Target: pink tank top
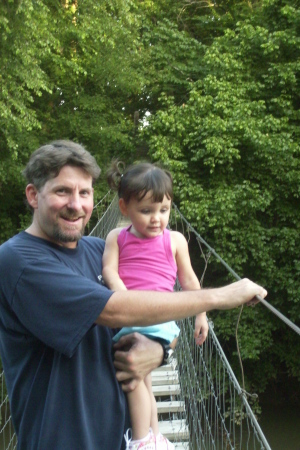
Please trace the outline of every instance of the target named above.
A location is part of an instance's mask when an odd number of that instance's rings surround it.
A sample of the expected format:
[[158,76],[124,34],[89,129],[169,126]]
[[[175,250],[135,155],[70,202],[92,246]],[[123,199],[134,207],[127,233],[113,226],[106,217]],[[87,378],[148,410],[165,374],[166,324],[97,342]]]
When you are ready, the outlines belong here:
[[173,291],[176,279],[177,267],[172,253],[171,244],[171,239],[169,230],[165,229],[163,234],[152,238],[141,239],[129,232],[131,226],[121,230],[117,240],[119,248],[119,274],[125,285],[128,289],[139,290]]

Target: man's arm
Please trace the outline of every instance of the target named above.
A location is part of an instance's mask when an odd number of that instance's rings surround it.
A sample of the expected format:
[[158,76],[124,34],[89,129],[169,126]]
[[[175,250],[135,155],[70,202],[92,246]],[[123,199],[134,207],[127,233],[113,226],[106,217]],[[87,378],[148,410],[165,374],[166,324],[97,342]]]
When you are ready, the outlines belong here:
[[[259,295],[264,298],[268,293],[265,289],[248,280],[244,279],[223,288],[197,291],[190,291],[175,293],[164,293],[136,291],[117,292],[112,295],[106,306],[98,319],[98,323],[105,322],[108,326],[116,320],[120,320],[120,326],[131,324],[142,325],[192,316],[200,312],[216,309],[223,310],[233,308],[245,303],[258,303],[254,296]],[[117,379],[122,385],[122,389],[127,392],[134,390],[137,384],[149,373],[161,364],[163,356],[162,346],[157,342],[137,333],[123,336],[114,347],[115,351],[114,360]],[[127,299],[130,300],[130,306],[126,303],[125,294]],[[118,310],[125,304],[125,311]]]
[[222,288],[175,292],[169,293],[164,292],[142,291],[119,291],[113,293],[96,321],[97,324],[112,327],[135,326],[146,326],[166,322],[173,320],[179,320],[216,309],[219,310],[227,310],[249,303],[253,304],[259,302],[254,297],[259,294],[263,299],[267,294],[267,290],[247,279],[243,279]]

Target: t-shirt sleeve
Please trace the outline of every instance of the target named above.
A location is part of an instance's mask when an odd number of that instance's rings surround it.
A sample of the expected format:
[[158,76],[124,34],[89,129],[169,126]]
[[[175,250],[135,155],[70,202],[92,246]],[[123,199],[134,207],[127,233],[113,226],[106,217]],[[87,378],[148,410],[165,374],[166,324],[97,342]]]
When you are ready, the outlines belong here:
[[11,307],[24,327],[38,339],[51,347],[67,356],[71,357],[80,341],[86,333],[94,324],[96,319],[100,315],[111,295],[112,291],[92,280],[78,274],[54,260],[45,259],[28,265],[22,272],[17,283],[11,302]]

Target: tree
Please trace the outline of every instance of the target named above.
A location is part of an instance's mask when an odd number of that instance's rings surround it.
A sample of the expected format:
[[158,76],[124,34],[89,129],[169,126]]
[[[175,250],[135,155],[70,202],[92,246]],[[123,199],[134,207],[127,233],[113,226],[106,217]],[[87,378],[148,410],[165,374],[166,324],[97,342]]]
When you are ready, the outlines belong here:
[[[72,139],[85,145],[94,155],[102,167],[112,156],[114,152],[119,154],[132,151],[134,130],[132,98],[141,91],[142,77],[138,69],[140,54],[135,34],[140,27],[130,9],[130,3],[125,0],[104,1],[96,4],[90,0],[84,1],[64,1],[24,0],[20,3],[8,0],[0,5],[1,49],[0,60],[2,68],[0,106],[0,143],[1,147],[0,178],[1,189],[0,210],[1,242],[12,235],[27,219],[23,200],[24,184],[21,175],[21,171],[31,152],[40,145],[58,138]],[[107,191],[106,182],[96,190],[96,197]]]
[[[180,103],[168,91],[160,95],[161,107],[151,119],[145,133],[152,158],[168,165],[175,177],[175,198],[182,212],[193,225],[237,272],[267,286],[271,303],[292,320],[298,322],[300,313],[299,251],[299,184],[299,12],[289,1],[268,0],[248,18],[237,23],[234,28],[227,29],[207,47],[201,60],[203,77],[191,82],[188,98]],[[279,360],[291,376],[299,376],[299,361],[284,350],[293,343],[299,350],[299,343],[295,342],[294,334],[265,310],[261,308],[244,313],[240,328],[242,355],[249,360],[249,367],[254,369],[253,361],[261,360],[259,379],[262,390],[269,378],[278,375],[281,369]],[[232,312],[225,321],[217,315],[215,320],[225,339],[232,340],[234,332]],[[268,353],[268,360],[262,359]]]

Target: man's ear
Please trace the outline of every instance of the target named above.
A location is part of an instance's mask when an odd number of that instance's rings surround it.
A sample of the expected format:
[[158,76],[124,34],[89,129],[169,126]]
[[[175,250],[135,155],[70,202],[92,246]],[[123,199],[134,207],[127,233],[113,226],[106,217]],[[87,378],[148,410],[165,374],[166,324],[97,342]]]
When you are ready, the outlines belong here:
[[38,192],[36,187],[32,184],[28,184],[25,190],[27,201],[30,207],[34,209],[37,209],[38,205]]
[[127,216],[128,215],[127,208],[126,204],[123,198],[120,198],[119,201],[119,207],[121,212],[123,216]]

